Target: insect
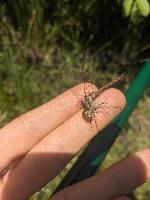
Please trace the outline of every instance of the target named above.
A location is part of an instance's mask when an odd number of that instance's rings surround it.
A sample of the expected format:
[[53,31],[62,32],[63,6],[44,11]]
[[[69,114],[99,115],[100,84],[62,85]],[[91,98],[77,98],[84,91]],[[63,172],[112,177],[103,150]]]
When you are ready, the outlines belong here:
[[85,83],[84,86],[84,91],[85,95],[83,100],[81,102],[81,106],[83,110],[82,114],[82,118],[87,121],[90,121],[91,124],[93,118],[95,118],[95,123],[97,127],[97,125],[95,115],[98,112],[97,109],[100,108],[104,111],[105,111],[106,114],[109,115],[109,113],[107,113],[102,106],[102,105],[106,105],[106,106],[114,108],[119,108],[116,106],[110,105],[106,102],[107,103],[102,103],[97,106],[95,106],[94,101],[102,92],[110,87],[115,84],[123,80],[123,74],[121,75],[106,85],[99,89],[97,90],[99,91],[92,92],[88,94],[86,94],[85,87]]

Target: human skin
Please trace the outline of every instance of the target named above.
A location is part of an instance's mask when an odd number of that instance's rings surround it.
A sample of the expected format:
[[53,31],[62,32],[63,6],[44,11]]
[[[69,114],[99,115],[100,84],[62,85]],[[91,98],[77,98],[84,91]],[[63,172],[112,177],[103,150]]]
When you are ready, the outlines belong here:
[[[95,101],[97,105],[103,102],[107,102],[108,105],[118,106],[118,109],[114,109],[110,106],[103,105],[103,106],[96,115],[97,127],[93,121],[92,124],[92,128],[90,123],[86,121],[82,118],[82,113],[81,104],[78,98],[83,98],[84,94],[83,89],[83,84],[81,84],[69,90],[68,90],[54,99],[43,105],[31,111],[30,111],[15,119],[0,130],[0,171],[2,171],[6,168],[14,163],[17,163],[8,172],[1,176],[0,183],[0,200],[24,200],[26,199],[35,192],[39,190],[57,175],[78,152],[123,109],[125,105],[125,97],[118,89],[109,89],[103,92]],[[112,200],[112,199],[123,200],[127,199],[126,194],[149,179],[149,171],[148,167],[150,163],[149,150],[143,150],[118,163],[105,171],[79,183],[62,190],[51,198],[53,200],[73,200],[77,199]],[[95,86],[91,84],[90,90],[95,92]],[[104,113],[104,109],[108,114]]]

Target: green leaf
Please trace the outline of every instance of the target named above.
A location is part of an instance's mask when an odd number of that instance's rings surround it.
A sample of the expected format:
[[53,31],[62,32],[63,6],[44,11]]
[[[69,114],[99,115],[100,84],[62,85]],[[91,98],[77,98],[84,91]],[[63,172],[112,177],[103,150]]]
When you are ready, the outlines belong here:
[[150,6],[148,1],[146,0],[136,0],[137,6],[141,14],[142,15],[146,17],[147,16],[150,14]]
[[127,16],[127,18],[130,14],[131,8],[133,4],[134,0],[124,0],[123,3],[123,8],[125,16]]
[[130,19],[132,23],[136,24],[140,18],[141,16],[139,9],[137,8],[137,4],[135,1],[134,3],[131,10]]

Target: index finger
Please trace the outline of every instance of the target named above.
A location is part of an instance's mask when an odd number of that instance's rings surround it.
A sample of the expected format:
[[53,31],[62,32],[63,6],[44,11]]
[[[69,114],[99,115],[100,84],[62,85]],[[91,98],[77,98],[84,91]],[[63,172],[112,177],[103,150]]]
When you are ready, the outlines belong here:
[[[82,99],[84,95],[83,84],[80,85],[68,90],[49,102],[33,110],[28,112],[17,118],[0,130],[0,150],[1,154],[0,159],[0,171],[1,171],[21,157],[27,152],[35,145],[46,135],[70,117],[80,109],[80,104],[78,96]],[[96,87],[91,84],[88,91],[93,91]]]

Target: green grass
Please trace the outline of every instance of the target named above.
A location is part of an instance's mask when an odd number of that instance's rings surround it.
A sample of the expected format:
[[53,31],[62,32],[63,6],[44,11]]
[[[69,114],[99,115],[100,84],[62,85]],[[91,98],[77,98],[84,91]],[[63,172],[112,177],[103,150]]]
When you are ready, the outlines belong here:
[[[114,78],[118,74],[124,72],[126,81],[120,87],[123,91],[128,85],[140,68],[144,61],[149,55],[149,35],[145,32],[149,30],[149,19],[146,19],[142,24],[138,24],[133,26],[124,19],[121,15],[121,6],[113,1],[111,4],[105,1],[101,1],[101,5],[98,1],[76,1],[76,4],[69,4],[68,1],[51,1],[47,4],[46,1],[30,1],[27,3],[23,0],[17,0],[16,3],[10,1],[8,5],[4,2],[0,4],[0,106],[0,126],[3,126],[19,115],[32,109],[53,98],[65,90],[83,81],[82,72],[83,61],[82,56],[85,55],[85,61],[87,66],[93,66],[93,80],[99,87]],[[117,140],[106,160],[105,167],[138,150],[150,146],[149,136],[150,124],[149,126],[150,114],[146,111],[149,109],[150,101],[149,91],[147,91],[132,115],[122,134]],[[29,200],[46,200],[53,189],[58,183],[67,171],[68,167],[50,183],[33,197]],[[138,198],[142,200],[150,198],[147,185],[136,191]],[[109,21],[114,17],[113,22],[110,27]]]
[[[110,166],[120,160],[133,153],[143,149],[150,148],[150,144],[149,140],[150,134],[149,135],[150,123],[149,125],[150,113],[146,111],[149,109],[150,101],[150,97],[146,95],[146,93],[145,92],[144,99],[140,100],[137,106],[129,119],[128,123],[122,131],[120,135],[117,139],[110,151],[103,164],[102,169],[104,169]],[[135,192],[136,196],[137,196],[138,200],[144,200],[149,198],[150,196],[150,191],[149,189],[150,183],[145,183],[144,185],[138,188]]]

